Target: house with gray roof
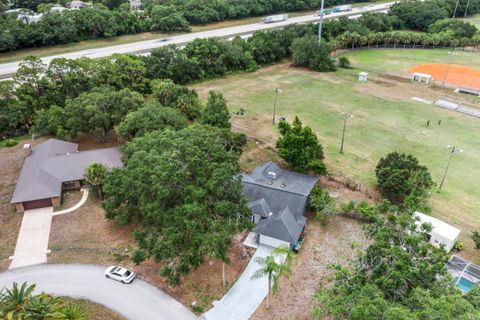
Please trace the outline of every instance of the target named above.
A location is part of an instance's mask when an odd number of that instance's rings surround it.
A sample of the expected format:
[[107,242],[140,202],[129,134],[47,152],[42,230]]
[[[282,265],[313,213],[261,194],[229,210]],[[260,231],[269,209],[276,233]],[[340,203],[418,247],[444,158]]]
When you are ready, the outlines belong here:
[[255,222],[256,243],[277,247],[282,244],[290,247],[296,245],[306,224],[306,219],[304,215],[308,207],[309,194],[318,181],[317,177],[298,173],[282,169],[272,162],[267,163],[257,166],[250,175],[243,175],[242,180],[243,188],[243,192],[249,201],[248,205],[252,212],[252,222]]
[[122,159],[122,154],[118,148],[110,148],[82,151],[78,151],[78,145],[73,143],[68,142],[55,139],[50,139],[45,142],[32,149],[28,143],[24,145],[26,156],[11,202],[16,206],[17,212],[38,208],[52,206],[59,206],[62,193],[65,190],[81,188],[81,181],[85,179],[85,170],[87,166],[95,162],[101,163],[108,168],[111,168],[123,166]]

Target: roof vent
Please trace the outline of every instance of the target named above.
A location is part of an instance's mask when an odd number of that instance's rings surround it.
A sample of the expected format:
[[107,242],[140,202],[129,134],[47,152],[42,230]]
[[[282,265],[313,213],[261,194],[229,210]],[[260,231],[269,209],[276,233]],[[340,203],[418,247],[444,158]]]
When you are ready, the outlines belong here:
[[272,185],[273,184],[273,180],[269,180],[267,183],[268,185]]
[[275,180],[277,176],[277,174],[273,171],[268,171],[267,173],[267,177],[270,179]]
[[286,186],[285,182],[284,184],[283,182],[280,186],[281,188],[285,188]]

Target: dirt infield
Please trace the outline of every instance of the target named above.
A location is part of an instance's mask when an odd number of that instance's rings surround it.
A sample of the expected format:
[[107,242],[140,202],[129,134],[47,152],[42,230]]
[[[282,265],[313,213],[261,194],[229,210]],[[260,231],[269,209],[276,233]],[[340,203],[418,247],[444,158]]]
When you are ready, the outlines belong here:
[[410,68],[407,70],[411,73],[417,72],[432,75],[433,79],[436,83],[443,83],[444,79],[447,84],[454,85],[461,87],[476,89],[480,89],[480,70],[464,66],[459,65],[445,64],[421,64]]

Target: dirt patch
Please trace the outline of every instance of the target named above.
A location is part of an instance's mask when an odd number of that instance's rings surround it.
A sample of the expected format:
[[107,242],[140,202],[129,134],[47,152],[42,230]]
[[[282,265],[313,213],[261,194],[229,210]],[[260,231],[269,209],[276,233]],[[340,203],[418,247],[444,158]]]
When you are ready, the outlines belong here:
[[77,204],[81,199],[83,195],[83,192],[78,190],[71,190],[73,191],[69,191],[63,192],[62,197],[61,205],[57,207],[54,208],[54,212],[59,211],[70,208]]
[[320,284],[320,278],[334,273],[326,267],[332,263],[346,264],[354,256],[353,243],[365,244],[365,240],[361,228],[361,224],[357,221],[342,217],[337,217],[333,219],[324,227],[320,223],[309,216],[305,241],[298,256],[298,261],[293,265],[291,277],[280,279],[279,292],[273,297],[270,310],[266,309],[265,301],[250,319],[255,320],[288,320],[292,319],[301,320],[312,319],[311,311],[314,304],[313,297]]
[[449,84],[469,88],[476,89],[480,89],[480,70],[464,66],[459,65],[445,64],[421,64],[414,67],[409,68],[408,71],[413,74],[413,73],[417,72],[431,75],[436,82],[444,81]]

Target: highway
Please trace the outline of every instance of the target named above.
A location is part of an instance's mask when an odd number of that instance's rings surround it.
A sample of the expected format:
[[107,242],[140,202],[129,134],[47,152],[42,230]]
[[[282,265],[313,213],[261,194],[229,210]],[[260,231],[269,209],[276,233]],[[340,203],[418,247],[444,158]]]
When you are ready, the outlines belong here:
[[[198,38],[209,38],[213,37],[222,38],[228,38],[233,36],[250,34],[256,31],[280,28],[292,24],[300,24],[318,21],[320,16],[312,14],[303,16],[293,17],[281,22],[265,24],[263,23],[257,23],[217,29],[201,32],[184,34],[164,39],[157,39],[131,43],[94,49],[78,51],[71,53],[50,56],[42,58],[43,63],[48,64],[52,59],[59,58],[75,59],[80,57],[97,58],[107,57],[115,54],[145,54],[156,48],[172,44],[181,46]],[[351,11],[345,12],[332,13],[324,16],[324,19],[333,19],[344,16],[348,16],[357,17],[366,12],[386,12],[396,2],[390,2],[379,4],[371,4],[363,7],[353,8]],[[7,63],[0,65],[0,79],[4,79],[10,77],[17,71],[20,62]]]

